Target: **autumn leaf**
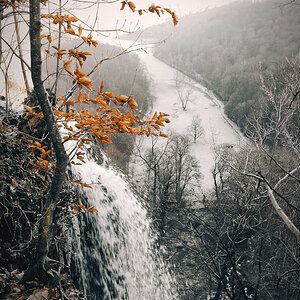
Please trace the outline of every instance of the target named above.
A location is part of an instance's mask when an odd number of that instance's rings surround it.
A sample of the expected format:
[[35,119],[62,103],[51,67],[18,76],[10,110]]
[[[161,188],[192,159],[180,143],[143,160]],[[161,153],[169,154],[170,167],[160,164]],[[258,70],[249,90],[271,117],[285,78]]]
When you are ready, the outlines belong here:
[[157,130],[161,129],[160,128],[159,125],[154,124],[150,125],[155,128]]
[[83,26],[79,25],[79,30],[78,31],[80,37],[82,33],[82,27]]
[[70,29],[65,29],[65,32],[71,34],[72,35],[76,35],[76,34],[73,28],[68,28]]
[[50,164],[49,161],[45,160],[41,161],[47,166]]
[[77,98],[78,102],[80,102],[82,98],[82,92],[80,91]]
[[98,210],[92,206],[92,207],[87,208],[87,210],[94,212],[98,212]]
[[125,1],[122,1],[122,5],[120,10],[124,10],[126,3]]
[[98,44],[98,42],[94,40],[90,40],[94,47],[96,47]]
[[100,94],[103,92],[104,84],[103,80],[102,80],[100,88]]
[[157,120],[157,112],[155,112],[152,118],[153,120]]
[[116,96],[111,92],[106,92],[103,94],[111,98],[114,98]]
[[139,106],[138,105],[135,100],[131,99],[128,101],[128,103],[131,108],[131,109],[135,109]]
[[75,74],[78,78],[85,77],[86,77],[86,74],[82,72],[77,69],[74,73],[75,73]]
[[74,72],[71,66],[70,65],[72,61],[73,60],[64,60],[64,67],[67,72],[71,75],[74,76]]
[[93,187],[85,183],[82,183],[83,186],[89,188],[93,189],[91,188]]
[[62,59],[62,55],[65,55],[66,54],[64,49],[59,49],[61,50],[58,50],[57,54],[60,60]]
[[85,100],[89,100],[89,95],[88,94],[84,92],[84,96],[83,99]]
[[76,22],[80,20],[78,18],[73,16],[74,17],[69,17],[68,16],[67,21]]
[[94,88],[91,83],[92,81],[87,77],[86,76],[79,78],[78,81],[88,88],[92,90],[94,90]]
[[163,137],[169,137],[165,134],[161,133],[159,135]]
[[29,106],[24,105],[24,109],[26,110],[31,114],[33,114],[33,112],[32,108],[28,107]]
[[174,25],[175,27],[178,23],[178,17],[177,16],[173,11],[172,16]]
[[39,142],[35,141],[34,143],[37,147],[41,148],[41,144]]
[[131,1],[130,1],[127,3],[132,11],[133,12],[135,12],[135,8],[136,8],[135,4]]
[[123,132],[125,132],[129,133],[129,131],[126,126],[122,125],[119,127],[121,128]]
[[128,99],[128,97],[124,95],[120,95],[120,96],[116,98],[120,101],[126,102]]

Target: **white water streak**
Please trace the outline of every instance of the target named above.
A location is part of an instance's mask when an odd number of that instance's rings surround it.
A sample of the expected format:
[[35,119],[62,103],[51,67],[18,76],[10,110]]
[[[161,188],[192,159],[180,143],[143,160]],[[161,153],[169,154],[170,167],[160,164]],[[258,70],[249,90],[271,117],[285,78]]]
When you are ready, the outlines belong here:
[[[119,173],[110,168],[100,165],[90,159],[85,158],[86,163],[81,166],[74,166],[72,172],[84,182],[92,186],[92,189],[84,188],[84,193],[88,199],[86,205],[95,207],[99,213],[85,213],[94,215],[87,217],[92,218],[93,236],[88,238],[93,239],[91,249],[83,249],[80,240],[77,241],[77,256],[81,269],[83,285],[87,291],[91,292],[89,287],[94,280],[99,281],[99,285],[105,287],[106,292],[103,298],[95,297],[97,299],[164,300],[176,298],[171,286],[171,278],[161,259],[154,249],[154,237],[151,233],[150,224],[145,210],[130,190],[128,185]],[[87,258],[83,252],[87,253],[92,256],[92,261],[97,263],[93,266],[93,272],[99,274],[99,278],[90,278],[90,272],[86,270],[91,267]],[[117,291],[117,297],[111,290],[111,284]],[[81,228],[77,228],[77,233],[82,232]],[[107,264],[103,269],[102,264]],[[82,240],[86,237],[80,236]]]

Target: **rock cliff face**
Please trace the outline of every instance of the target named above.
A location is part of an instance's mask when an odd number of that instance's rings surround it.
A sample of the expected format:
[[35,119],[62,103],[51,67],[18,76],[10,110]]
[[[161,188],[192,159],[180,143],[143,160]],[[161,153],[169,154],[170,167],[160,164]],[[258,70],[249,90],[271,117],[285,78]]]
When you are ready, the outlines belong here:
[[[47,188],[48,178],[50,174],[45,172],[35,172],[34,167],[30,162],[34,153],[28,146],[30,140],[39,140],[43,138],[43,123],[35,124],[33,120],[24,121],[23,118],[13,117],[10,113],[8,118],[1,118],[0,127],[0,267],[0,299],[58,299],[63,291],[71,299],[75,299],[75,296],[79,297],[79,292],[76,291],[68,278],[68,270],[54,265],[52,269],[58,271],[56,278],[57,282],[53,282],[46,286],[37,280],[26,284],[17,284],[22,277],[23,272],[28,266],[31,257],[35,248],[35,239],[37,236],[37,224],[41,217],[41,210]],[[51,258],[59,261],[63,243],[63,236],[60,224],[56,225],[56,238],[51,251]],[[72,202],[71,190],[65,185],[63,197],[68,196]]]

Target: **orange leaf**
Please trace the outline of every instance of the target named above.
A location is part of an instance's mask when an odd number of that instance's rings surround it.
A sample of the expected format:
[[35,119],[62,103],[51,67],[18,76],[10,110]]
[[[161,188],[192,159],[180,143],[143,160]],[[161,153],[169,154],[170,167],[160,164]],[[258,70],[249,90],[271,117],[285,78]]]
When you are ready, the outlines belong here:
[[165,134],[161,133],[159,135],[163,137],[169,137]]
[[41,144],[40,143],[35,141],[34,144],[40,148],[41,148]]
[[120,95],[120,96],[116,98],[120,101],[126,102],[127,101],[129,97],[128,97],[124,95]]
[[86,76],[85,73],[82,72],[78,70],[77,70],[74,72],[77,77],[82,78],[80,77],[85,77]]
[[172,16],[174,25],[175,27],[178,23],[178,17],[177,16],[173,11]]
[[92,43],[95,48],[98,44],[98,42],[94,40],[90,40]]
[[139,106],[138,105],[135,100],[131,99],[128,101],[128,103],[131,108],[131,109],[135,109]]
[[129,133],[129,131],[126,126],[122,125],[119,127],[125,132]]
[[89,188],[93,189],[91,188],[93,187],[85,183],[82,183],[83,186]]
[[28,107],[29,106],[24,105],[24,109],[26,110],[31,114],[33,114],[33,112],[32,108]]
[[65,60],[64,63],[64,67],[67,72],[71,75],[74,76],[74,73],[72,67],[70,65],[72,61],[73,60]]
[[111,98],[115,97],[115,95],[111,92],[106,92],[103,94]]
[[65,29],[65,33],[66,32],[72,35],[76,35],[75,31],[73,30],[75,29],[70,28],[69,29]]
[[83,99],[85,100],[89,100],[89,95],[88,94],[84,92],[84,96]]
[[122,1],[122,5],[120,10],[124,10],[126,3],[125,1]]
[[79,21],[79,19],[73,16],[74,17],[69,17],[68,16],[67,21],[75,22]]
[[77,98],[78,101],[81,101],[82,96],[82,92],[80,91]]
[[93,206],[86,209],[89,209],[87,210],[94,212],[98,212],[97,208],[96,210]]
[[100,88],[100,94],[103,92],[104,84],[103,80],[102,80]]
[[132,11],[133,12],[135,12],[135,8],[136,8],[135,4],[131,1],[127,2],[127,3]]
[[79,30],[78,31],[80,37],[82,33],[82,27],[83,26],[79,25]]
[[88,88],[92,90],[94,90],[93,85],[92,87],[91,81],[88,77],[84,76],[86,77],[82,77],[77,80]]

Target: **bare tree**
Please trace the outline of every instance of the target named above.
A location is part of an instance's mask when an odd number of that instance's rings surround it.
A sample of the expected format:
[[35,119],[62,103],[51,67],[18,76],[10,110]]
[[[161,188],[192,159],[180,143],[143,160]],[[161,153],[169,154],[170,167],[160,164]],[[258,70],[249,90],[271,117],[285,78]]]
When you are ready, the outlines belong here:
[[176,73],[175,84],[177,91],[179,101],[183,110],[185,111],[187,108],[188,103],[193,101],[193,89],[189,80],[186,76],[181,73],[177,71]]
[[247,174],[256,177],[259,181],[264,183],[267,194],[275,210],[295,236],[300,240],[300,230],[289,215],[284,212],[283,205],[287,205],[288,210],[293,209],[289,214],[293,215],[293,211],[299,214],[300,209],[293,199],[294,193],[288,192],[287,186],[292,186],[294,191],[299,190],[300,186],[299,169],[300,171],[300,125],[299,121],[300,93],[300,54],[291,59],[286,59],[282,64],[278,65],[276,70],[260,75],[261,87],[264,94],[264,101],[260,115],[256,117],[252,127],[253,134],[251,137],[255,142],[257,147],[265,158],[267,167],[259,167],[257,174]]
[[201,118],[197,115],[193,117],[191,124],[188,128],[188,131],[192,137],[194,143],[196,143],[199,138],[204,135],[204,130],[202,126],[201,125]]
[[168,215],[168,210],[170,207],[175,208],[184,207],[187,199],[193,193],[196,188],[199,177],[199,171],[197,161],[190,155],[190,149],[191,143],[187,135],[172,134],[168,139],[168,140],[161,150],[161,145],[157,143],[152,143],[151,148],[144,153],[140,149],[139,155],[143,162],[146,176],[143,190],[148,191],[148,196],[149,200],[152,204],[152,207],[154,218],[158,220],[158,228],[161,234],[163,234],[166,223],[166,219]]
[[[250,156],[247,150],[241,152],[231,157],[225,148],[223,154],[220,150],[213,172],[215,190],[202,199],[200,208],[189,208],[182,215],[181,223],[186,225],[178,240],[185,258],[185,262],[181,261],[181,268],[185,270],[186,280],[190,286],[189,294],[186,299],[202,298],[219,299],[238,299],[297,298],[299,291],[299,252],[298,241],[291,231],[290,232],[269,203],[268,196],[262,184],[258,186],[256,178],[245,176],[232,168],[233,164],[239,170],[244,169],[246,161],[248,171],[254,173],[260,159],[265,163],[258,150],[253,151]],[[193,279],[197,276],[197,280]]]

